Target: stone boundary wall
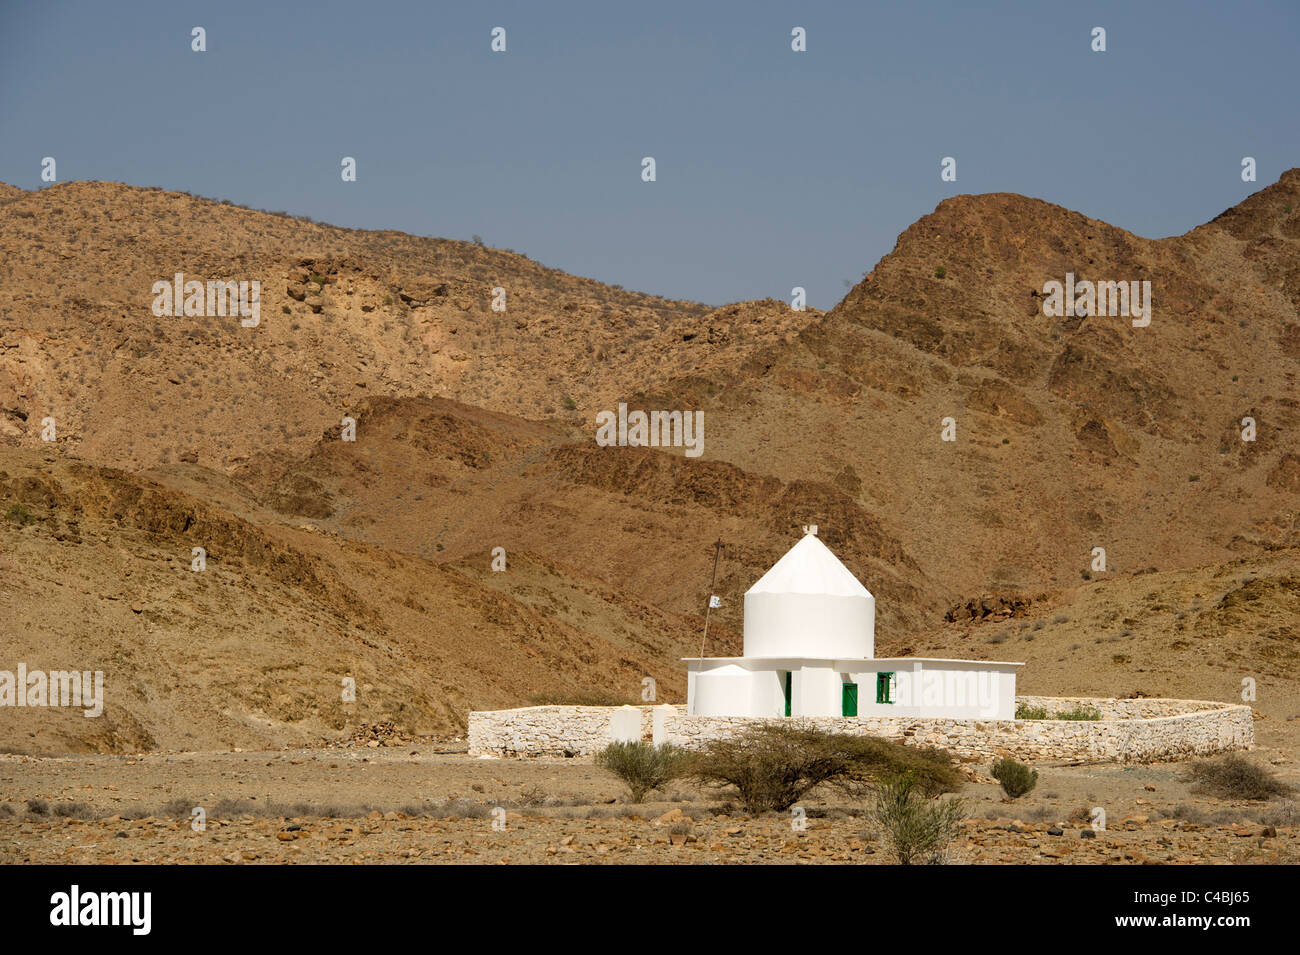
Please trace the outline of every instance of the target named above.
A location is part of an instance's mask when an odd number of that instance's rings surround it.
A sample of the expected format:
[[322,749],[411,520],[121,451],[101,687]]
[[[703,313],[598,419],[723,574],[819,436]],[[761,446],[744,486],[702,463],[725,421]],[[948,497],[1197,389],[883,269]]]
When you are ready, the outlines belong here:
[[1168,716],[1174,716],[1217,709],[1229,704],[1212,701],[1184,700],[1161,698],[1116,699],[1107,698],[1016,696],[1017,705],[1046,708],[1049,715],[1082,707],[1092,707],[1099,711],[1103,720],[1122,719],[1144,719]]
[[[607,706],[545,705],[495,711],[470,711],[468,723],[468,755],[539,756],[589,756],[602,749],[611,741],[611,719],[619,707]],[[651,740],[654,704],[634,707],[641,712],[642,739]]]
[[[1097,721],[1020,720],[890,717],[796,717],[771,720],[839,732],[875,735],[912,745],[942,747],[962,759],[983,760],[1007,756],[1030,760],[1148,762],[1183,759],[1254,747],[1253,718],[1250,706],[1198,700],[1018,697],[1016,702],[1045,707],[1050,714],[1084,705],[1098,708],[1103,718]],[[616,707],[555,705],[470,713],[468,739],[470,756],[591,756],[610,742]],[[640,713],[641,739],[698,748],[707,740],[728,736],[756,722],[749,718],[689,716],[681,704],[631,707]]]

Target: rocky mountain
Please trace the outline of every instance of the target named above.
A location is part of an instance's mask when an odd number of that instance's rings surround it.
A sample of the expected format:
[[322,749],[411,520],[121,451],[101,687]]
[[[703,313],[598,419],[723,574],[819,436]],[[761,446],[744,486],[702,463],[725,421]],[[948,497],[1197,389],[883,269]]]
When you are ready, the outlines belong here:
[[[664,700],[685,694],[680,656],[698,654],[716,540],[725,542],[707,653],[739,652],[743,591],[811,524],[877,597],[880,650],[1026,660],[1025,691],[1232,696],[1245,674],[1269,685],[1276,718],[1296,715],[1300,530],[1300,245],[1300,169],[1186,235],[1152,241],[1047,203],[1009,194],[953,197],[913,225],[839,305],[825,314],[769,300],[714,308],[627,292],[476,244],[343,229],[178,194],[99,182],[0,193],[0,665],[105,670],[106,717],[10,710],[0,744],[21,750],[249,747],[322,741],[384,719],[420,733],[456,733],[469,709],[584,694],[636,700],[648,675]],[[627,408],[703,412],[703,450],[598,445],[597,414]],[[236,315],[155,315],[155,284],[183,280],[260,282],[259,319],[250,327]],[[1149,283],[1149,320],[1054,311],[1044,286],[1073,281]],[[340,682],[355,678],[357,703],[341,702]],[[193,547],[207,554],[207,570],[191,570]]]

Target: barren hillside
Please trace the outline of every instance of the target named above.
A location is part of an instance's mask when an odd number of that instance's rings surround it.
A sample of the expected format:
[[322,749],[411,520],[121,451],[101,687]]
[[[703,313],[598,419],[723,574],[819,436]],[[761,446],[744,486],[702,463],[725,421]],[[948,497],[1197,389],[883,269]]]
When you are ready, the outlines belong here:
[[[648,674],[668,700],[685,689],[679,657],[697,653],[716,539],[725,541],[707,652],[739,652],[743,591],[811,524],[878,598],[881,651],[1025,658],[1027,692],[1232,696],[1245,674],[1270,684],[1267,713],[1281,725],[1300,708],[1296,557],[1300,550],[1300,171],[1295,171],[1188,235],[1150,241],[1042,201],[1004,194],[950,198],[903,233],[895,249],[828,314],[767,300],[717,308],[638,295],[475,244],[329,227],[173,193],[102,183],[70,183],[32,194],[5,187],[0,200],[0,664],[106,670],[106,719],[19,711],[0,728],[0,746],[45,751],[315,744],[389,719],[411,733],[457,733],[469,708],[523,703],[538,694],[593,693],[632,699]],[[704,410],[704,451],[596,446],[594,417],[622,401],[637,409]],[[244,328],[236,317],[154,317],[152,285],[179,272],[194,280],[261,280],[260,324]],[[1126,317],[1045,317],[1043,284],[1077,279],[1151,281],[1151,325],[1135,329]],[[356,677],[357,704],[341,703],[340,680]],[[1092,548],[1105,547],[1109,571],[1089,572]],[[190,570],[192,547],[207,550],[208,570]],[[489,569],[495,547],[505,548],[506,572]],[[343,441],[342,417],[356,419],[356,441]],[[57,441],[41,441],[44,418],[56,420]],[[1246,416],[1256,420],[1256,441],[1240,439]],[[495,287],[506,289],[506,311],[491,309]],[[951,416],[957,441],[940,440]]]

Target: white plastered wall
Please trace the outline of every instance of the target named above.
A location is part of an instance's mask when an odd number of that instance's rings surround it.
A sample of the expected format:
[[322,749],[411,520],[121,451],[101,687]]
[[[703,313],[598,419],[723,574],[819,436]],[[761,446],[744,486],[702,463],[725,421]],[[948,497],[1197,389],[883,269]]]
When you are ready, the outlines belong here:
[[[844,681],[858,684],[858,716],[1014,719],[1016,665],[1002,663],[906,659],[884,660],[817,660],[736,658],[688,662],[688,689],[689,711],[693,716],[774,717],[784,715],[784,673],[791,672],[791,716],[841,717]],[[877,673],[890,672],[896,677],[892,703],[877,703]]]

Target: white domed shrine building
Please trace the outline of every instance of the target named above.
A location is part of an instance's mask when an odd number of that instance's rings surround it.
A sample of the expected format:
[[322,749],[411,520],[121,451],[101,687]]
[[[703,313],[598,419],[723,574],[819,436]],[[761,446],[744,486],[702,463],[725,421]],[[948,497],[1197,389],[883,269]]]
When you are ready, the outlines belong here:
[[744,594],[744,656],[727,658],[688,658],[688,715],[737,717],[851,717],[876,716],[1014,719],[1016,671],[1022,663],[906,657],[877,659],[874,655],[875,598],[818,538],[814,527]]

